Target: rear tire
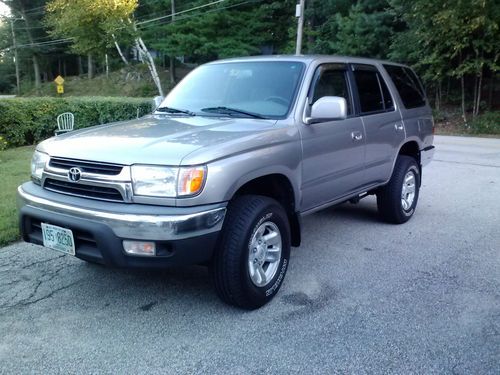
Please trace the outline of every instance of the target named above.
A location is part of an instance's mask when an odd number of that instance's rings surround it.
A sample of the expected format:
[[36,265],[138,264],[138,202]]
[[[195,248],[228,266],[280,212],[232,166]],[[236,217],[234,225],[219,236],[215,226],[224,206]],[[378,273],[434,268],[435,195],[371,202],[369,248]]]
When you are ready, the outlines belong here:
[[289,222],[285,211],[277,201],[267,197],[255,195],[245,195],[237,198],[230,203],[218,245],[211,266],[211,271],[216,291],[220,298],[226,303],[250,310],[258,308],[269,302],[277,293],[282,284],[288,267],[290,254],[290,233]]
[[399,224],[407,222],[413,215],[419,198],[420,176],[420,170],[416,160],[412,157],[404,155],[400,155],[397,159],[392,176],[388,184],[378,190],[377,195],[377,200],[378,210],[382,218],[389,223]]

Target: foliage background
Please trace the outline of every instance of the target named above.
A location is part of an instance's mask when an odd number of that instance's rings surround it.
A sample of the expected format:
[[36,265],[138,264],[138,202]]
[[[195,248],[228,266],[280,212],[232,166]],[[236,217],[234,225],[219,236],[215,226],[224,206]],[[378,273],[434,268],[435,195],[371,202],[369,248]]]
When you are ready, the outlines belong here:
[[[51,83],[58,74],[84,77],[92,66],[102,76],[108,67],[111,71],[144,69],[135,49],[134,40],[140,36],[154,56],[165,92],[196,65],[216,59],[235,56],[294,53],[296,30],[295,7],[297,0],[87,0],[0,0],[11,8],[17,38],[23,95],[43,95],[55,90],[44,90],[43,82]],[[310,54],[333,54],[362,56],[393,60],[411,65],[422,77],[432,104],[442,118],[447,113],[456,113],[466,130],[479,123],[476,119],[480,114],[500,108],[499,81],[500,0],[306,0],[306,8],[303,52]],[[0,21],[0,92],[11,93],[15,92],[15,80],[10,20]],[[144,88],[120,90],[127,96],[153,95],[155,88],[151,81],[144,80]],[[89,85],[82,90],[74,89],[75,95],[100,93]],[[130,64],[125,66],[117,51],[115,41]],[[120,87],[110,75],[109,86]],[[450,106],[460,110],[451,112]],[[173,17],[172,4],[176,10]]]
[[137,115],[142,116],[152,111],[152,99],[127,98],[85,97],[73,97],[71,98],[29,98],[0,100],[0,135],[7,142],[8,146],[19,146],[33,144],[52,136],[57,128],[56,116],[67,111],[75,114],[75,129],[117,121],[136,118]]

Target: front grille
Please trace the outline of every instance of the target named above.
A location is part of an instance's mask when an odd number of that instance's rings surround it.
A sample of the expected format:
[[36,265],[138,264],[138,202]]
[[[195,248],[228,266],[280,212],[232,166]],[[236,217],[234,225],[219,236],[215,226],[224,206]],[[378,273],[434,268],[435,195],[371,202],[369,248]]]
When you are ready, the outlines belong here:
[[89,198],[119,202],[123,202],[124,200],[120,192],[114,188],[90,185],[79,183],[75,183],[47,178],[43,187],[48,190],[65,194]]
[[117,175],[121,173],[123,166],[121,165],[106,163],[96,162],[92,162],[79,160],[59,158],[51,158],[49,164],[50,167],[68,170],[73,167],[77,167],[82,171],[87,173],[91,173],[105,175]]

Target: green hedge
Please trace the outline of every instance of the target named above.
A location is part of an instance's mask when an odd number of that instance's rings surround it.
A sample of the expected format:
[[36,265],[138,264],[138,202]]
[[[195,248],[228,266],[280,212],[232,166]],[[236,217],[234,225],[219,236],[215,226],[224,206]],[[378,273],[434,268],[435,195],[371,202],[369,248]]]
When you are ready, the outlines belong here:
[[9,147],[34,144],[52,136],[57,128],[56,117],[63,112],[72,112],[75,116],[75,129],[116,121],[136,118],[138,109],[141,116],[152,112],[152,99],[89,97],[55,98],[20,98],[0,100],[0,135]]
[[491,112],[487,112],[478,116],[477,118],[473,120],[469,129],[471,133],[475,134],[479,134],[500,135],[500,111],[493,111]]

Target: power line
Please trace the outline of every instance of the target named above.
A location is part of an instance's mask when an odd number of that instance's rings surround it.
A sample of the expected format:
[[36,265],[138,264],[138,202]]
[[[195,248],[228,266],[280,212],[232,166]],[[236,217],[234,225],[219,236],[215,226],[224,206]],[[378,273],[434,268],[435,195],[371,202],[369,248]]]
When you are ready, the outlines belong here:
[[200,9],[220,3],[221,3],[227,0],[219,0],[195,7],[185,10],[176,13],[154,18],[153,19],[137,22],[136,25],[138,26],[149,23],[154,22],[168,18],[171,18],[172,16],[176,16],[196,10]]
[[[247,0],[242,2],[215,9],[212,9],[208,10],[201,14],[187,15],[181,16],[180,18],[176,18],[176,22],[181,21],[199,16],[201,16],[205,14],[223,10],[228,9],[234,8],[239,6],[251,3],[259,3],[265,0]],[[166,25],[172,23],[171,19],[168,21],[164,21],[159,24],[149,24],[145,26],[141,27],[141,29],[143,29],[154,26]],[[174,16],[175,16],[180,13],[175,13]]]
[[[216,11],[233,8],[250,3],[256,3],[264,1],[262,0],[249,0],[219,8],[215,9],[208,10],[201,14],[189,15],[184,15],[187,13],[221,3],[227,0],[217,0],[209,3],[164,16],[158,17],[148,20],[135,23],[143,28],[154,26],[154,22],[161,21],[172,17],[172,14],[175,18],[175,16],[185,14],[181,17],[175,21],[180,21]],[[63,38],[55,40],[51,40],[43,42],[23,44],[16,47],[18,48],[22,48],[45,47],[55,45],[68,43],[76,39],[71,37],[69,38]],[[163,22],[160,24],[168,24],[172,22]],[[11,47],[3,50],[3,51],[7,51],[11,49]],[[46,39],[45,38],[41,38],[36,40]]]
[[45,46],[58,44],[67,43],[75,39],[73,38],[62,38],[62,39],[46,41],[46,42],[31,43],[19,45],[18,44],[17,48],[29,48],[41,46]]

